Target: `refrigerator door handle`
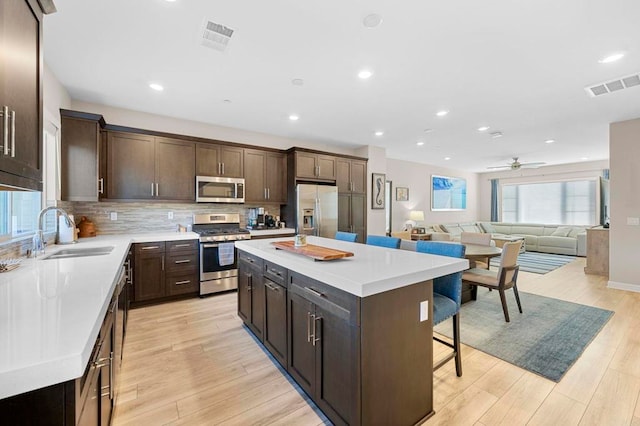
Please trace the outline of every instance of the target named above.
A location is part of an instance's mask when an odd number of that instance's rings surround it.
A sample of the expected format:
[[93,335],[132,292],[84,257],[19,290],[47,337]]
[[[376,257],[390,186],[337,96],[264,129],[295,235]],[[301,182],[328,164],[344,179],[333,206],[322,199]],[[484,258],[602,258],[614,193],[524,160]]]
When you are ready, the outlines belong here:
[[322,219],[320,199],[316,197],[315,202],[316,218],[314,234],[316,236],[321,236],[321,233]]

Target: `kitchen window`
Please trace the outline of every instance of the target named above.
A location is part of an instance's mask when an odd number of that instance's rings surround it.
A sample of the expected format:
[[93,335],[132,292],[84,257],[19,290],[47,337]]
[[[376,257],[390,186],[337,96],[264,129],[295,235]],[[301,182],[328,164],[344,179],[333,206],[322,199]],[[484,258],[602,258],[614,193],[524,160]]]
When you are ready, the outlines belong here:
[[37,220],[39,212],[41,208],[41,198],[42,194],[40,192],[18,191],[0,191],[0,240],[6,240],[32,234],[37,228]]

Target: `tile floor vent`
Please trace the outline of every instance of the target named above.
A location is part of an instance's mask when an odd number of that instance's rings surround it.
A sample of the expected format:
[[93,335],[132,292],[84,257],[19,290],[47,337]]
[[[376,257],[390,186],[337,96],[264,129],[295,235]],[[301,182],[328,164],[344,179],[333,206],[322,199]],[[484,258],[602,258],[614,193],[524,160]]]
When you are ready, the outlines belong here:
[[205,20],[201,32],[202,36],[201,40],[201,44],[207,47],[220,51],[225,51],[234,32],[233,29],[209,20]]
[[587,92],[591,97],[595,97],[609,93],[637,86],[640,86],[640,73],[598,84],[585,88]]

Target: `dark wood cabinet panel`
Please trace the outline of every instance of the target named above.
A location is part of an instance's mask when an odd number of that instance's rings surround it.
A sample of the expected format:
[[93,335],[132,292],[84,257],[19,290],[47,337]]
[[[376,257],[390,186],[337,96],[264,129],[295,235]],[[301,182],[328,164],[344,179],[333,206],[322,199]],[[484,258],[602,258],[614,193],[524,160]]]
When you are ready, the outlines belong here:
[[105,172],[105,168],[100,166],[106,161],[101,150],[103,146],[101,128],[104,123],[101,116],[93,115],[93,119],[68,116],[74,112],[61,109],[61,199],[67,201],[98,201],[104,191],[104,176],[100,174]]
[[108,189],[107,194],[109,199],[153,199],[155,192],[155,137],[135,134],[109,132],[107,152],[108,160]]
[[336,183],[338,187],[338,191],[344,193],[348,192],[361,193],[366,193],[366,167],[367,163],[365,161],[355,160],[344,158],[337,158],[336,163]]
[[348,193],[338,193],[338,231],[350,232],[358,234],[357,242],[364,243],[366,238],[366,194]]
[[16,0],[2,3],[0,9],[0,52],[19,52],[19,58],[8,54],[0,56],[0,134],[0,170],[3,184],[21,186],[38,190],[42,190],[42,152],[43,130],[42,95],[42,11],[36,0]]
[[253,150],[246,149],[244,154],[245,170],[245,202],[261,202],[286,203],[286,157],[284,154],[267,151]]
[[238,314],[245,324],[250,324],[251,320],[251,283],[252,271],[246,266],[241,263],[239,264],[238,283]]
[[143,302],[161,298],[165,296],[165,278],[164,263],[165,255],[164,251],[157,253],[148,253],[136,254],[134,275],[135,273],[135,288],[134,293],[136,302]]
[[338,188],[338,192],[344,193],[351,192],[351,162],[349,159],[339,158],[336,161],[336,184]]
[[196,174],[202,176],[244,177],[244,148],[221,145],[200,143],[196,147]]
[[195,143],[163,138],[156,138],[156,157],[155,182],[157,183],[156,192],[156,199],[175,200],[195,201]]
[[283,367],[287,369],[287,292],[286,288],[272,281],[265,278],[264,283],[265,288],[264,343],[267,348]]
[[314,307],[312,303],[297,294],[290,291],[288,294],[288,359],[287,371],[308,395],[313,395],[316,381],[315,348],[310,342],[311,318],[310,314],[314,312]]
[[265,289],[264,282],[261,271],[257,269],[252,269],[251,280],[250,278],[251,292],[251,320],[249,326],[256,336],[262,341],[264,341],[264,321],[265,299]]
[[366,194],[367,190],[367,161],[351,160],[351,177],[352,187],[351,191],[355,193],[359,193]]
[[335,180],[336,176],[336,157],[325,155],[300,151],[295,151],[295,176],[299,179],[312,179]]

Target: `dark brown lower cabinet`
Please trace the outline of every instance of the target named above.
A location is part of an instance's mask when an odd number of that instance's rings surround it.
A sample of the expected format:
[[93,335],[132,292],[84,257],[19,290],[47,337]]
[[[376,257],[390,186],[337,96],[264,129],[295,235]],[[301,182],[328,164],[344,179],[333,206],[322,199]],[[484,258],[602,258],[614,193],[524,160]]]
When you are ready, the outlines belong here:
[[265,306],[264,313],[264,344],[270,352],[285,369],[287,365],[287,288],[264,277]]
[[238,299],[239,315],[245,323],[258,338],[263,342],[264,318],[264,293],[265,289],[262,274],[262,260],[242,252],[239,255],[238,269],[239,267]]
[[[286,348],[286,371],[335,425],[357,425],[380,424],[409,425],[419,424],[433,415],[432,376],[433,356],[432,338],[433,334],[432,311],[424,322],[419,319],[419,305],[424,302],[432,306],[432,281],[419,282],[362,298],[239,250],[240,282],[238,300],[238,314],[269,351],[282,363],[282,348]],[[263,315],[263,327],[260,335],[255,332],[256,313]],[[252,293],[258,280],[262,285],[263,297]],[[256,267],[261,261],[263,274],[259,275]],[[264,308],[256,309],[262,299]],[[282,310],[283,300],[286,304],[286,313]],[[250,258],[252,263],[242,259]]]

